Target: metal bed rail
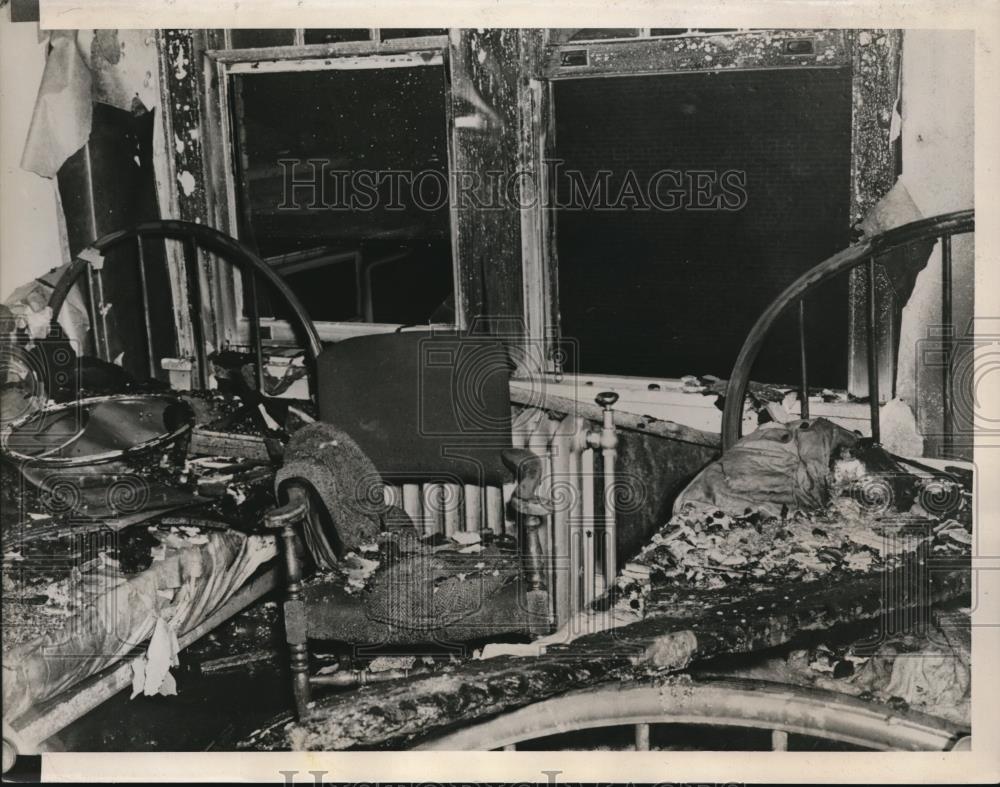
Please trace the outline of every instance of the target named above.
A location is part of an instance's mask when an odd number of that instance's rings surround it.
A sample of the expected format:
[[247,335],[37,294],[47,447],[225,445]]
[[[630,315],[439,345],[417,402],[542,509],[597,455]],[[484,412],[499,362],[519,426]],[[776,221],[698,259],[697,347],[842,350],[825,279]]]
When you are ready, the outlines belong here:
[[613,685],[573,691],[422,742],[413,748],[439,750],[516,750],[518,744],[558,734],[625,725],[634,726],[634,750],[650,750],[650,725],[700,725],[767,730],[771,732],[771,750],[788,750],[788,734],[809,736],[876,750],[941,751],[964,747],[968,731],[939,718],[911,711],[890,711],[876,704],[832,691],[753,680],[724,679]]

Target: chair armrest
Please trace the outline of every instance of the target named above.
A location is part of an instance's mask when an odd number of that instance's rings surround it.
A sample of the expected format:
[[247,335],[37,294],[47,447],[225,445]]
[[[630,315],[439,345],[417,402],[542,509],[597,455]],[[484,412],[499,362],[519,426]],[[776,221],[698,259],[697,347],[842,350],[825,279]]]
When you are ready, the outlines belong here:
[[309,498],[299,487],[292,487],[289,491],[289,500],[283,505],[266,513],[264,517],[264,526],[269,529],[281,530],[287,527],[291,527],[305,520],[309,513]]
[[521,498],[529,498],[533,496],[540,480],[541,470],[540,457],[530,450],[525,448],[512,448],[501,449],[501,458],[503,463],[512,474],[518,487],[515,493]]

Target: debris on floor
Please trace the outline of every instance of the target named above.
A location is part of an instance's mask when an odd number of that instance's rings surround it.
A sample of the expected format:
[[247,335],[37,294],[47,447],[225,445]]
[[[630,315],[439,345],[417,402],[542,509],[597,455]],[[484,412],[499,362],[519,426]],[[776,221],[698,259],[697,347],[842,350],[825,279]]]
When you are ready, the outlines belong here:
[[729,665],[705,664],[695,669],[694,674],[754,679],[786,684],[811,686],[871,700],[893,707],[916,710],[968,727],[971,722],[971,646],[969,609],[965,608],[945,617],[925,621],[908,634],[887,636],[876,628],[855,640],[821,642],[753,659],[737,666],[735,659],[727,659]]

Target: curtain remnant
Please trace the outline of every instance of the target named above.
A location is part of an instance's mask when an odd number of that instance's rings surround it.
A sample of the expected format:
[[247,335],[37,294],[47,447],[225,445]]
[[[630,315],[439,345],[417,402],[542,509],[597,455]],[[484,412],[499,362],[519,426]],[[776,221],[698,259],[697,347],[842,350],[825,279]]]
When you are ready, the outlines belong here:
[[46,62],[21,161],[22,168],[48,178],[54,177],[63,163],[87,143],[92,127],[93,102],[104,103],[135,114],[143,114],[159,104],[158,55],[154,31],[104,29],[100,30],[60,30],[49,32]]
[[92,120],[92,76],[79,43],[76,31],[52,31],[49,40],[49,50],[21,162],[22,168],[48,178],[55,176],[64,161],[83,146],[89,138]]

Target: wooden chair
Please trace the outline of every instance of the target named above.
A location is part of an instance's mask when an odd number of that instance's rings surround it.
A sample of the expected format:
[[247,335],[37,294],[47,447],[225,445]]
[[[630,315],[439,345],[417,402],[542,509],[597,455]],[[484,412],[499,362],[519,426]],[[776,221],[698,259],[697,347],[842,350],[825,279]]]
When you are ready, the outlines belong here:
[[[392,528],[391,518],[403,519],[415,539],[478,530],[487,546],[477,555],[452,555],[444,568],[438,552],[428,559],[428,571],[464,577],[469,566],[496,559],[503,576],[481,579],[480,590],[472,585],[454,608],[436,604],[410,621],[403,612],[380,616],[372,612],[374,593],[346,595],[340,579],[316,579],[304,587],[303,533],[317,566],[333,570],[345,552],[356,547],[360,537],[347,526],[341,500],[344,479],[320,483],[307,461],[286,454],[286,465],[303,469],[299,476],[286,474],[277,492],[286,503],[265,517],[267,526],[281,533],[288,584],[284,613],[297,712],[307,715],[312,686],[348,684],[368,679],[352,673],[309,676],[308,639],[346,641],[374,653],[379,644],[457,643],[508,634],[540,635],[552,629],[541,532],[552,506],[538,495],[544,459],[532,450],[512,446],[506,352],[496,339],[452,334],[396,334],[347,340],[327,348],[317,359],[320,420],[347,436],[329,443],[353,443],[345,460],[361,464],[355,475],[379,475],[382,486],[376,485],[381,530]],[[384,583],[396,582],[401,610],[429,579],[418,572],[393,577],[383,573],[375,578]],[[463,374],[475,383],[477,412],[456,412],[454,389],[464,386]],[[336,476],[337,457],[326,464]],[[366,535],[380,529],[365,522]],[[443,356],[454,361],[434,366]],[[500,550],[498,541],[516,548]]]
[[[550,511],[549,502],[538,497],[537,489],[541,473],[541,458],[527,450],[514,448],[503,451],[503,460],[517,476],[517,483],[507,506],[508,516],[515,522],[518,550],[516,561],[522,571],[519,579],[507,585],[493,597],[483,599],[484,606],[471,612],[457,623],[452,619],[424,622],[400,633],[396,641],[458,641],[466,633],[473,639],[503,634],[540,635],[550,630],[548,594],[544,579],[543,556],[539,532]],[[287,642],[289,647],[295,705],[299,719],[308,716],[313,686],[348,685],[368,680],[366,673],[338,673],[332,676],[310,675],[308,645],[310,638],[353,641],[352,632],[361,634],[366,625],[377,636],[383,631],[357,606],[353,614],[337,613],[324,584],[311,585],[308,592],[303,589],[304,565],[300,531],[310,518],[318,515],[316,497],[306,485],[292,483],[287,488],[287,503],[265,515],[265,526],[280,533],[286,569],[287,595],[283,608]],[[389,670],[385,677],[399,677],[398,673]]]

